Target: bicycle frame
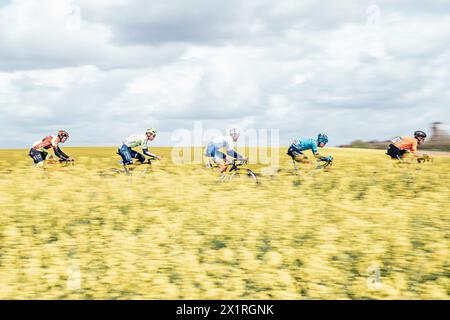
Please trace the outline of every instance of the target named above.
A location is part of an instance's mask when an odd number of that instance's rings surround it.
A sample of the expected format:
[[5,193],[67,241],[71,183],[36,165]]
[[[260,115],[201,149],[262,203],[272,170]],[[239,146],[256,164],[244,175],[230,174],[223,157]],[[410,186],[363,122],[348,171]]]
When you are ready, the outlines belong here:
[[127,175],[131,175],[131,171],[132,171],[136,168],[136,164],[138,166],[146,164],[147,165],[151,167],[152,163],[151,160],[157,160],[157,158],[155,157],[148,157],[146,162],[141,163],[137,163],[133,164],[133,167],[129,167],[128,165],[122,164],[124,171]]
[[[315,168],[311,170],[314,170],[323,169],[331,165],[332,165],[332,161],[329,161],[317,159]],[[300,169],[295,160],[294,157],[291,156],[293,165],[294,167],[294,174],[298,176],[299,172]],[[308,164],[310,165],[314,165],[314,162],[308,160]]]
[[234,159],[231,167],[228,171],[228,172],[237,171],[241,168],[238,168],[244,164],[245,163],[237,164],[238,162],[238,160]]
[[[231,167],[227,170],[226,170],[221,174],[220,181],[223,182],[227,180],[230,181],[235,177],[240,175],[239,171],[241,170],[241,166],[245,164],[246,163],[240,160],[234,159],[233,160],[232,164],[231,162]],[[251,170],[247,168],[246,169],[246,173],[248,176],[253,178],[257,185],[259,182],[255,173]]]
[[56,165],[56,164],[64,166],[73,165],[76,163],[72,160],[53,159],[47,159],[49,160],[45,160],[45,163],[49,165]]

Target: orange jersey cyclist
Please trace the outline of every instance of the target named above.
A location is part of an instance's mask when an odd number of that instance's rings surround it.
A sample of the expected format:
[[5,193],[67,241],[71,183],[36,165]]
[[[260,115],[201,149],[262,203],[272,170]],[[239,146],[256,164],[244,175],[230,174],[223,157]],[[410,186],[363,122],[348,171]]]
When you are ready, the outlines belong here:
[[70,157],[61,150],[59,146],[60,143],[65,143],[69,137],[69,133],[64,130],[59,130],[56,137],[48,136],[39,141],[35,142],[29,152],[29,155],[37,166],[43,165],[44,160],[45,160],[49,157],[48,151],[53,148],[54,153],[60,160],[65,161],[73,161],[74,159]]
[[154,128],[150,128],[146,130],[145,134],[139,135],[136,134],[129,137],[123,142],[121,147],[119,148],[118,153],[122,158],[122,163],[125,165],[129,165],[133,164],[133,158],[138,160],[141,164],[145,162],[145,156],[132,148],[141,147],[144,154],[150,157],[161,159],[161,157],[151,153],[148,150],[150,141],[152,141],[156,138],[157,130]]
[[407,136],[397,137],[392,140],[387,150],[387,154],[393,159],[397,159],[402,160],[406,153],[411,153],[414,157],[419,158],[426,158],[429,156],[422,154],[418,154],[417,151],[418,145],[422,144],[425,140],[427,136],[425,132],[419,130],[414,132],[414,137]]

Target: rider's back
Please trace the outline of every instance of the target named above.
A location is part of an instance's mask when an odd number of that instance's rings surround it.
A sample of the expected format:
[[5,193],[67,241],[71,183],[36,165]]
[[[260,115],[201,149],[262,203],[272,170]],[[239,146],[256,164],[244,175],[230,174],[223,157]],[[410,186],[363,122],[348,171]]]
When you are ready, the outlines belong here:
[[148,140],[146,139],[146,135],[142,134],[143,135],[134,134],[130,136],[122,143],[131,148],[134,148],[140,146],[146,149],[147,147]]
[[316,140],[312,139],[298,139],[293,142],[293,144],[294,146],[301,151],[308,150],[313,150],[313,152],[317,152],[317,144]]
[[229,147],[232,146],[233,142],[231,136],[218,136],[213,139],[210,144],[214,145],[217,148]]
[[51,136],[46,136],[45,138],[40,141],[36,141],[33,145],[32,147],[37,150],[42,151],[52,148],[57,146],[57,139]]
[[415,152],[417,149],[418,142],[417,141],[414,137],[404,136],[402,137],[398,137],[397,139],[393,140],[393,145],[399,149],[402,150],[407,150]]

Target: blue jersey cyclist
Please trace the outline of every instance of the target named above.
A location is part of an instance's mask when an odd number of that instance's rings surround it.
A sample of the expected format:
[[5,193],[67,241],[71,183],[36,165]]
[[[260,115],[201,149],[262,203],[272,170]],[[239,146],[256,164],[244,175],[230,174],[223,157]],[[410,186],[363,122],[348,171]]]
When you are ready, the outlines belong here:
[[322,148],[328,143],[328,139],[327,135],[320,133],[317,139],[298,139],[293,142],[289,148],[287,154],[292,157],[293,160],[297,162],[309,162],[308,157],[302,152],[310,149],[314,156],[314,157],[320,161],[326,161],[331,162],[333,159],[331,155],[326,157],[322,156],[318,153],[318,147]]
[[119,155],[122,156],[123,164],[128,165],[133,164],[133,158],[138,160],[141,164],[145,162],[145,156],[132,148],[141,147],[144,154],[150,157],[156,158],[160,161],[161,157],[151,153],[148,150],[149,146],[149,142],[154,140],[158,131],[154,128],[150,128],[146,130],[145,134],[139,135],[135,134],[130,136],[124,141],[118,151]]

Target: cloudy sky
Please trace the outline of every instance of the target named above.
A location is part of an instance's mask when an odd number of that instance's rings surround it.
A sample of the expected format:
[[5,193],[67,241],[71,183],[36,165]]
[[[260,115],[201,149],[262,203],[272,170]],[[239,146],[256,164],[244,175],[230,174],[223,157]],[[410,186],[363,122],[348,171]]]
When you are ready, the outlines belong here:
[[194,120],[202,120],[204,128],[280,129],[281,144],[287,145],[293,138],[315,136],[319,131],[328,133],[331,145],[338,145],[357,139],[387,139],[396,135],[410,134],[415,129],[428,129],[430,122],[437,120],[450,124],[450,1],[396,0],[383,1],[231,0],[0,0],[0,148],[26,148],[34,141],[63,128],[72,133],[67,145],[116,145],[129,134],[142,132],[147,127],[157,127],[162,133],[157,139],[158,145],[170,145],[173,129],[192,129]]

